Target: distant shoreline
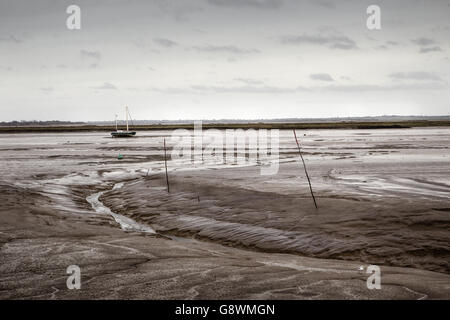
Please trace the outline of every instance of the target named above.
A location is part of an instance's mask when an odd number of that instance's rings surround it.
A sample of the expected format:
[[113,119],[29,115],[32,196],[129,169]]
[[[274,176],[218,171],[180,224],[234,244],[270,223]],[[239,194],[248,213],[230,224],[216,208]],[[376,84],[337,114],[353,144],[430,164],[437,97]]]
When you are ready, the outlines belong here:
[[[450,126],[450,120],[414,120],[410,121],[373,121],[367,122],[361,121],[323,122],[311,123],[313,122],[285,123],[203,123],[203,129],[309,129],[381,129],[423,127],[446,127]],[[19,133],[42,132],[73,132],[96,131],[115,131],[115,126],[111,125],[69,125],[47,126],[8,126],[0,127],[0,133]],[[163,124],[141,125],[135,125],[131,128],[136,131],[143,130],[164,130],[187,129],[193,129],[195,124]],[[122,129],[123,125],[118,128]]]

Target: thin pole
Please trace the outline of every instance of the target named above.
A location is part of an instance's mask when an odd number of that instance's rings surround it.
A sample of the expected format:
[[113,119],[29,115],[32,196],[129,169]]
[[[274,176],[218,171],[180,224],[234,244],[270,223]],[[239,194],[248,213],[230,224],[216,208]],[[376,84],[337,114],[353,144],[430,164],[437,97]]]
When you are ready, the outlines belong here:
[[165,137],[164,139],[164,156],[165,168],[166,180],[167,188],[167,192],[170,193],[169,183],[167,167],[167,161],[166,150]]
[[118,131],[117,123],[117,119],[118,115],[116,113],[115,117],[115,121],[116,131]]
[[128,108],[126,105],[126,131],[129,131],[128,122]]
[[301,150],[296,134],[295,129],[293,129],[294,135],[298,149],[301,159],[303,163],[304,169],[309,185],[310,190],[314,203],[316,209],[318,208],[313,192],[309,176],[307,171],[305,162],[303,158]]

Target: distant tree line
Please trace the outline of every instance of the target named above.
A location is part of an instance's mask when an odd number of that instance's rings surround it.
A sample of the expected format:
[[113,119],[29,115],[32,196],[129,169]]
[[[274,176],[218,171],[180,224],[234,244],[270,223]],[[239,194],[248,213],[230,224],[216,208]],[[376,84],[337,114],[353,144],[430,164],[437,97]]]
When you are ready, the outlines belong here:
[[47,121],[26,121],[22,120],[20,121],[0,122],[0,126],[6,127],[17,126],[51,126],[72,125],[80,125],[85,124],[84,122],[80,122],[62,121],[55,120]]

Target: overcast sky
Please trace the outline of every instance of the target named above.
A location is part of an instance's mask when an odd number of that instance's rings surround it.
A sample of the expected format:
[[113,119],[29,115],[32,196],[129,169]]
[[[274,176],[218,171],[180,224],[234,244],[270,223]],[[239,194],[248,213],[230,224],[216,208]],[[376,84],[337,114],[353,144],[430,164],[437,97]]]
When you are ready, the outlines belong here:
[[[450,109],[450,0],[369,1],[357,0],[130,0],[63,1],[58,0],[0,0],[0,121],[21,120],[113,120],[116,113],[122,114],[125,104],[129,106],[134,119],[207,119],[359,116],[391,114],[404,115],[449,115]],[[368,30],[366,26],[366,9],[371,3],[381,6],[381,30]],[[71,3],[81,7],[81,30],[68,30],[66,26],[66,9]]]

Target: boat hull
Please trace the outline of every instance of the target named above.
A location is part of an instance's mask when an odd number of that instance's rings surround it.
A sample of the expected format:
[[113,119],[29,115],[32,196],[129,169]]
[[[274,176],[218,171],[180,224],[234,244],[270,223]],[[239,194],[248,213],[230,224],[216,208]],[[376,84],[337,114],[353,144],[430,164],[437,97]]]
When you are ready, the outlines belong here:
[[134,131],[117,131],[115,132],[111,132],[112,137],[115,138],[128,137],[132,137],[136,135],[136,132]]

